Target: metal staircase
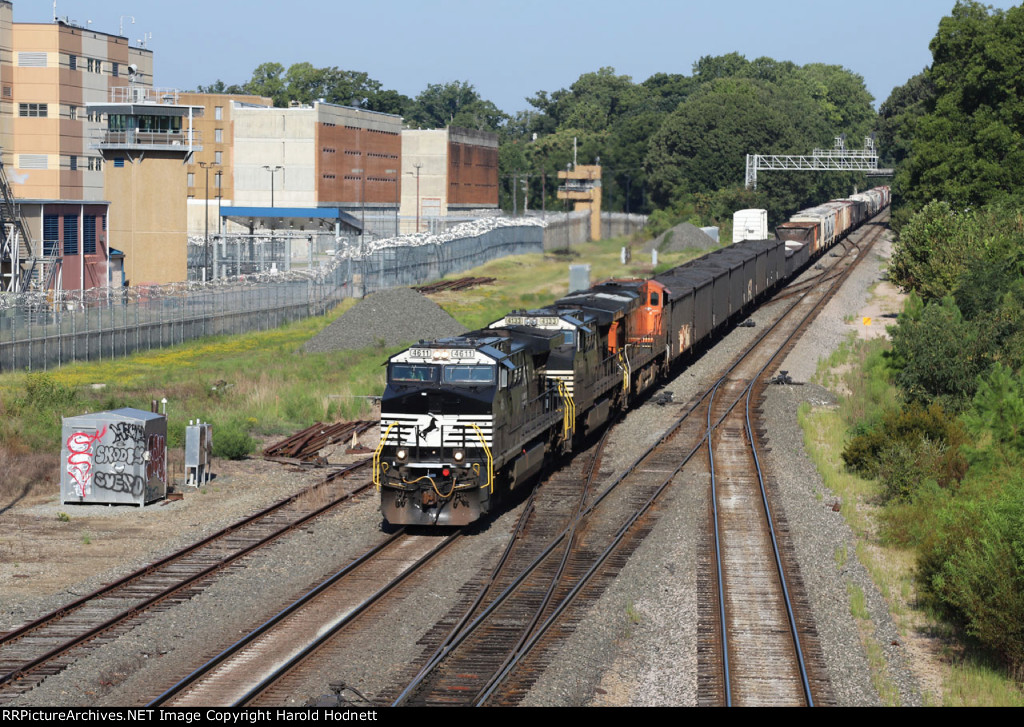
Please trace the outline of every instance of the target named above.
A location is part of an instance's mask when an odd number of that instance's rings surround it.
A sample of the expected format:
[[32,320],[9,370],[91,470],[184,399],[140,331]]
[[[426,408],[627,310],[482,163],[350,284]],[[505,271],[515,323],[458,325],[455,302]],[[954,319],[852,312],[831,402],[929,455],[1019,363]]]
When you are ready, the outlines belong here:
[[26,289],[32,282],[41,283],[47,282],[37,278],[43,273],[39,257],[33,254],[31,239],[28,234],[26,225],[10,186],[2,160],[0,158],[0,292],[19,292]]

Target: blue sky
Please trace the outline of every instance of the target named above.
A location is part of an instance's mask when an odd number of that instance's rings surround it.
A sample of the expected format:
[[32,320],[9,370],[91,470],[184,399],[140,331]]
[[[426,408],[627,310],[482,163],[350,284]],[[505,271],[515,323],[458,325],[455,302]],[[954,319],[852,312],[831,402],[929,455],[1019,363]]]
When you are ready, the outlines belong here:
[[[187,90],[222,78],[226,83],[243,83],[260,62],[276,61],[286,66],[299,61],[366,72],[385,86],[414,97],[429,84],[456,80],[472,82],[479,94],[510,114],[530,108],[525,98],[540,90],[553,91],[570,85],[582,74],[608,65],[640,82],[656,72],[690,74],[697,58],[736,51],[751,59],[764,55],[801,64],[819,62],[840,65],[862,75],[878,106],[892,90],[931,63],[928,45],[942,17],[950,13],[955,0],[860,0],[856,2],[721,0],[700,3],[689,0],[592,0],[588,2],[431,0],[385,0],[353,2],[334,0],[205,0],[151,1],[57,0],[57,15],[105,32],[117,33],[122,14],[126,34],[133,42],[152,32],[148,45],[155,53],[155,85]],[[53,0],[14,0],[15,22],[47,22],[53,18]]]

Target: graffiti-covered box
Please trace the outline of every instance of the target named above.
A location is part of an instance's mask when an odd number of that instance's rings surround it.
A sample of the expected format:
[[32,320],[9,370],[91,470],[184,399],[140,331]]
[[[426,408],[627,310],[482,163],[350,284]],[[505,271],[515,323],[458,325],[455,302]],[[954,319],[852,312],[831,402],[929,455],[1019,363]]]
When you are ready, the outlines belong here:
[[63,418],[63,443],[61,482],[61,504],[79,503],[143,505],[165,497],[167,490],[166,416],[130,408]]

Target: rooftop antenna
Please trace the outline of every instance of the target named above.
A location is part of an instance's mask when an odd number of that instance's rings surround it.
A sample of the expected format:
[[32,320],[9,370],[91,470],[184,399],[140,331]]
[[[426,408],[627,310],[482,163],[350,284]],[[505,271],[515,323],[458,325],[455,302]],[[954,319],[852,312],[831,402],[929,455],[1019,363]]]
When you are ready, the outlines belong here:
[[119,35],[124,37],[124,32],[123,28],[124,24],[124,18],[131,18],[131,24],[135,24],[135,20],[134,16],[130,15],[120,15],[119,30]]

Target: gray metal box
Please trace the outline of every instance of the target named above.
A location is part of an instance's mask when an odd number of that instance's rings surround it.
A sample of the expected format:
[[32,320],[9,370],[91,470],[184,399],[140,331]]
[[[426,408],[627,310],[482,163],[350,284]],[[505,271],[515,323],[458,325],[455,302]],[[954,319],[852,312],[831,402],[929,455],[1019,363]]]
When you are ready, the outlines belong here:
[[131,504],[142,506],[166,496],[168,479],[166,441],[167,425],[165,416],[131,408],[64,418],[62,437],[61,504]]
[[590,264],[575,264],[569,266],[569,293],[591,288],[590,277],[591,268]]
[[207,423],[201,423],[197,421],[195,425],[191,423],[186,429],[185,452],[186,484],[193,486],[198,486],[208,481],[209,477],[209,469],[212,458],[212,432],[211,425]]

